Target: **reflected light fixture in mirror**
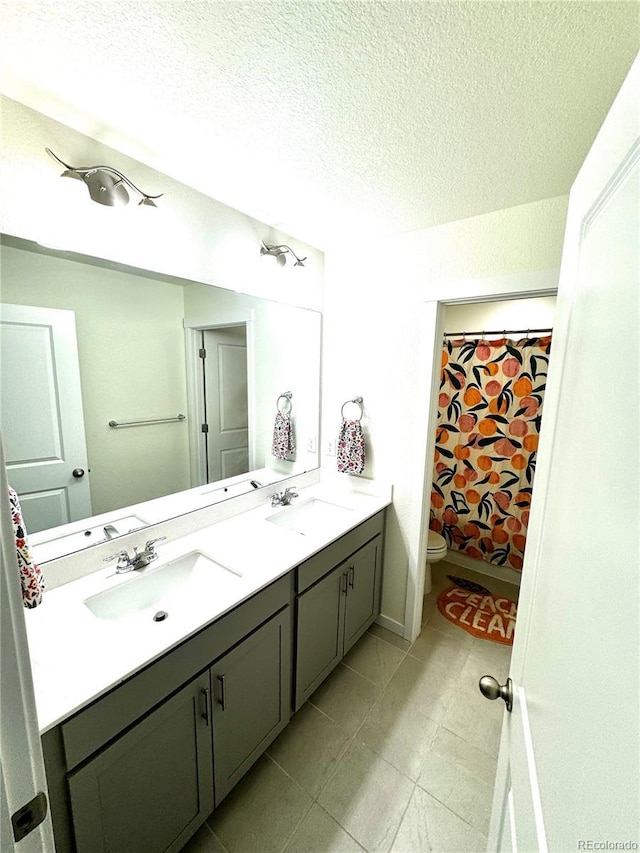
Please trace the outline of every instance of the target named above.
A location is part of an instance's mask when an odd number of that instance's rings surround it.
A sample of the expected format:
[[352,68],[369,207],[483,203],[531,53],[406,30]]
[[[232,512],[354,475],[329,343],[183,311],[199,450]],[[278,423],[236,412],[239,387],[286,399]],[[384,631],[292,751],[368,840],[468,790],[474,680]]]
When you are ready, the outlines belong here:
[[64,162],[48,148],[44,149],[54,159],[65,168],[60,177],[68,177],[83,181],[87,187],[92,200],[106,206],[123,206],[128,204],[129,196],[125,184],[136,192],[142,197],[137,205],[157,207],[154,200],[160,197],[164,194],[154,195],[146,194],[141,190],[120,171],[110,166],[74,167]]
[[298,257],[294,251],[287,245],[268,246],[262,241],[260,252],[261,256],[266,256],[275,257],[279,266],[285,266],[286,262],[286,255],[291,254],[295,260],[294,266],[304,267],[304,263],[307,259],[306,257],[302,258]]

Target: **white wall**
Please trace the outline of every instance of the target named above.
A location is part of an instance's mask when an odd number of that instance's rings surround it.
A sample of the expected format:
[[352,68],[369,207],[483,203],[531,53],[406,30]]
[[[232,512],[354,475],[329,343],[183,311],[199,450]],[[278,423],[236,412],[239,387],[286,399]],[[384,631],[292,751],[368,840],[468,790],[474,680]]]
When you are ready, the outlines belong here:
[[[357,394],[363,395],[366,410],[367,464],[364,475],[388,480],[394,484],[394,502],[388,516],[382,610],[389,624],[400,630],[404,626],[408,571],[412,560],[416,560],[420,544],[426,433],[424,418],[432,378],[427,363],[423,326],[429,300],[445,298],[449,281],[511,274],[560,266],[567,197],[558,197],[408,234],[370,245],[353,245],[348,254],[334,252],[328,255],[325,282],[323,383],[323,436],[335,433],[342,401]],[[334,468],[335,460],[325,454],[322,463]],[[464,291],[473,296],[473,283]]]
[[[323,253],[212,199],[72,129],[4,96],[0,96],[3,158],[0,167],[0,232],[14,236],[170,275],[224,287],[288,303],[320,309],[322,297]],[[46,145],[71,166],[106,164],[117,168],[148,193],[164,193],[156,208],[138,207],[135,194],[126,208],[112,208],[93,203],[81,181],[58,177],[63,169],[44,151]],[[308,260],[305,267],[278,267],[273,258],[259,257],[260,241],[288,244]]]
[[188,433],[185,423],[170,423],[130,429],[111,429],[107,422],[172,416],[187,409],[183,321],[183,286],[4,245],[0,253],[2,277],[1,302],[64,309],[75,311],[83,409],[90,475],[92,514],[97,514],[190,488]]
[[553,327],[556,296],[528,298],[490,302],[476,302],[445,306],[445,332],[497,330],[523,330],[521,334],[509,334],[511,338],[518,339],[527,335],[527,329],[547,329]]

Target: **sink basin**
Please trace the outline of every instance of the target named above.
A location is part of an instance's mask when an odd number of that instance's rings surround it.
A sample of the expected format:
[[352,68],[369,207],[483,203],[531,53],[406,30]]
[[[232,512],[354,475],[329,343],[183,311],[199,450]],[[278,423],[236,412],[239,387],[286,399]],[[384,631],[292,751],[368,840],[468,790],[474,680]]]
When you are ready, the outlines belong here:
[[209,596],[219,596],[237,581],[241,574],[212,560],[201,551],[194,551],[162,565],[132,572],[126,581],[113,588],[87,598],[84,603],[95,616],[108,620],[116,620],[138,615],[151,616],[160,609],[170,612],[177,607],[191,606],[194,599],[200,600]]
[[313,498],[301,503],[290,506],[268,516],[267,521],[302,535],[308,535],[314,532],[323,532],[329,529],[349,522],[353,510],[321,499]]

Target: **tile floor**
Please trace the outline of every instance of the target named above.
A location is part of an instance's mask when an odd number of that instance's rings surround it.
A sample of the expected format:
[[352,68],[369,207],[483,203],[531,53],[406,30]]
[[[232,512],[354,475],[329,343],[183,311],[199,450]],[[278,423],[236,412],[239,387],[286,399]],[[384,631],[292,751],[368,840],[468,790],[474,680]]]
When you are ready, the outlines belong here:
[[433,592],[425,598],[422,633],[413,644],[378,626],[372,626],[268,750],[187,845],[181,853],[353,853],[387,851],[394,853],[427,853],[432,850],[477,853],[485,850],[503,706],[483,699],[476,686],[480,676],[488,673],[503,681],[508,673],[511,648],[474,638],[444,619],[436,608],[436,595],[449,584],[446,574],[468,577],[486,585],[492,592],[517,597],[516,587],[443,562],[434,565]]

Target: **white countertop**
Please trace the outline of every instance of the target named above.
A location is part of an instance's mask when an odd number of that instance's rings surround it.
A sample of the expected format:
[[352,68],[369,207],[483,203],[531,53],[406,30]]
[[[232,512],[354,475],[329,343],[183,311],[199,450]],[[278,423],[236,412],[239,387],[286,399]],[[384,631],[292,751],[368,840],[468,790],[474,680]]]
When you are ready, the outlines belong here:
[[[39,725],[42,734],[177,645],[391,503],[391,489],[375,494],[317,485],[302,490],[292,504],[293,508],[314,497],[345,507],[348,512],[338,513],[339,517],[303,534],[286,529],[266,519],[278,511],[268,503],[178,539],[157,545],[159,558],[144,569],[126,574],[116,574],[114,564],[96,566],[95,572],[45,593],[43,602],[39,607],[25,612]],[[147,574],[192,551],[199,551],[233,572],[216,590],[215,598],[192,591],[187,605],[177,605],[164,622],[154,622],[151,613],[144,612],[120,619],[98,618],[84,603],[89,597],[120,585],[137,583]]]

